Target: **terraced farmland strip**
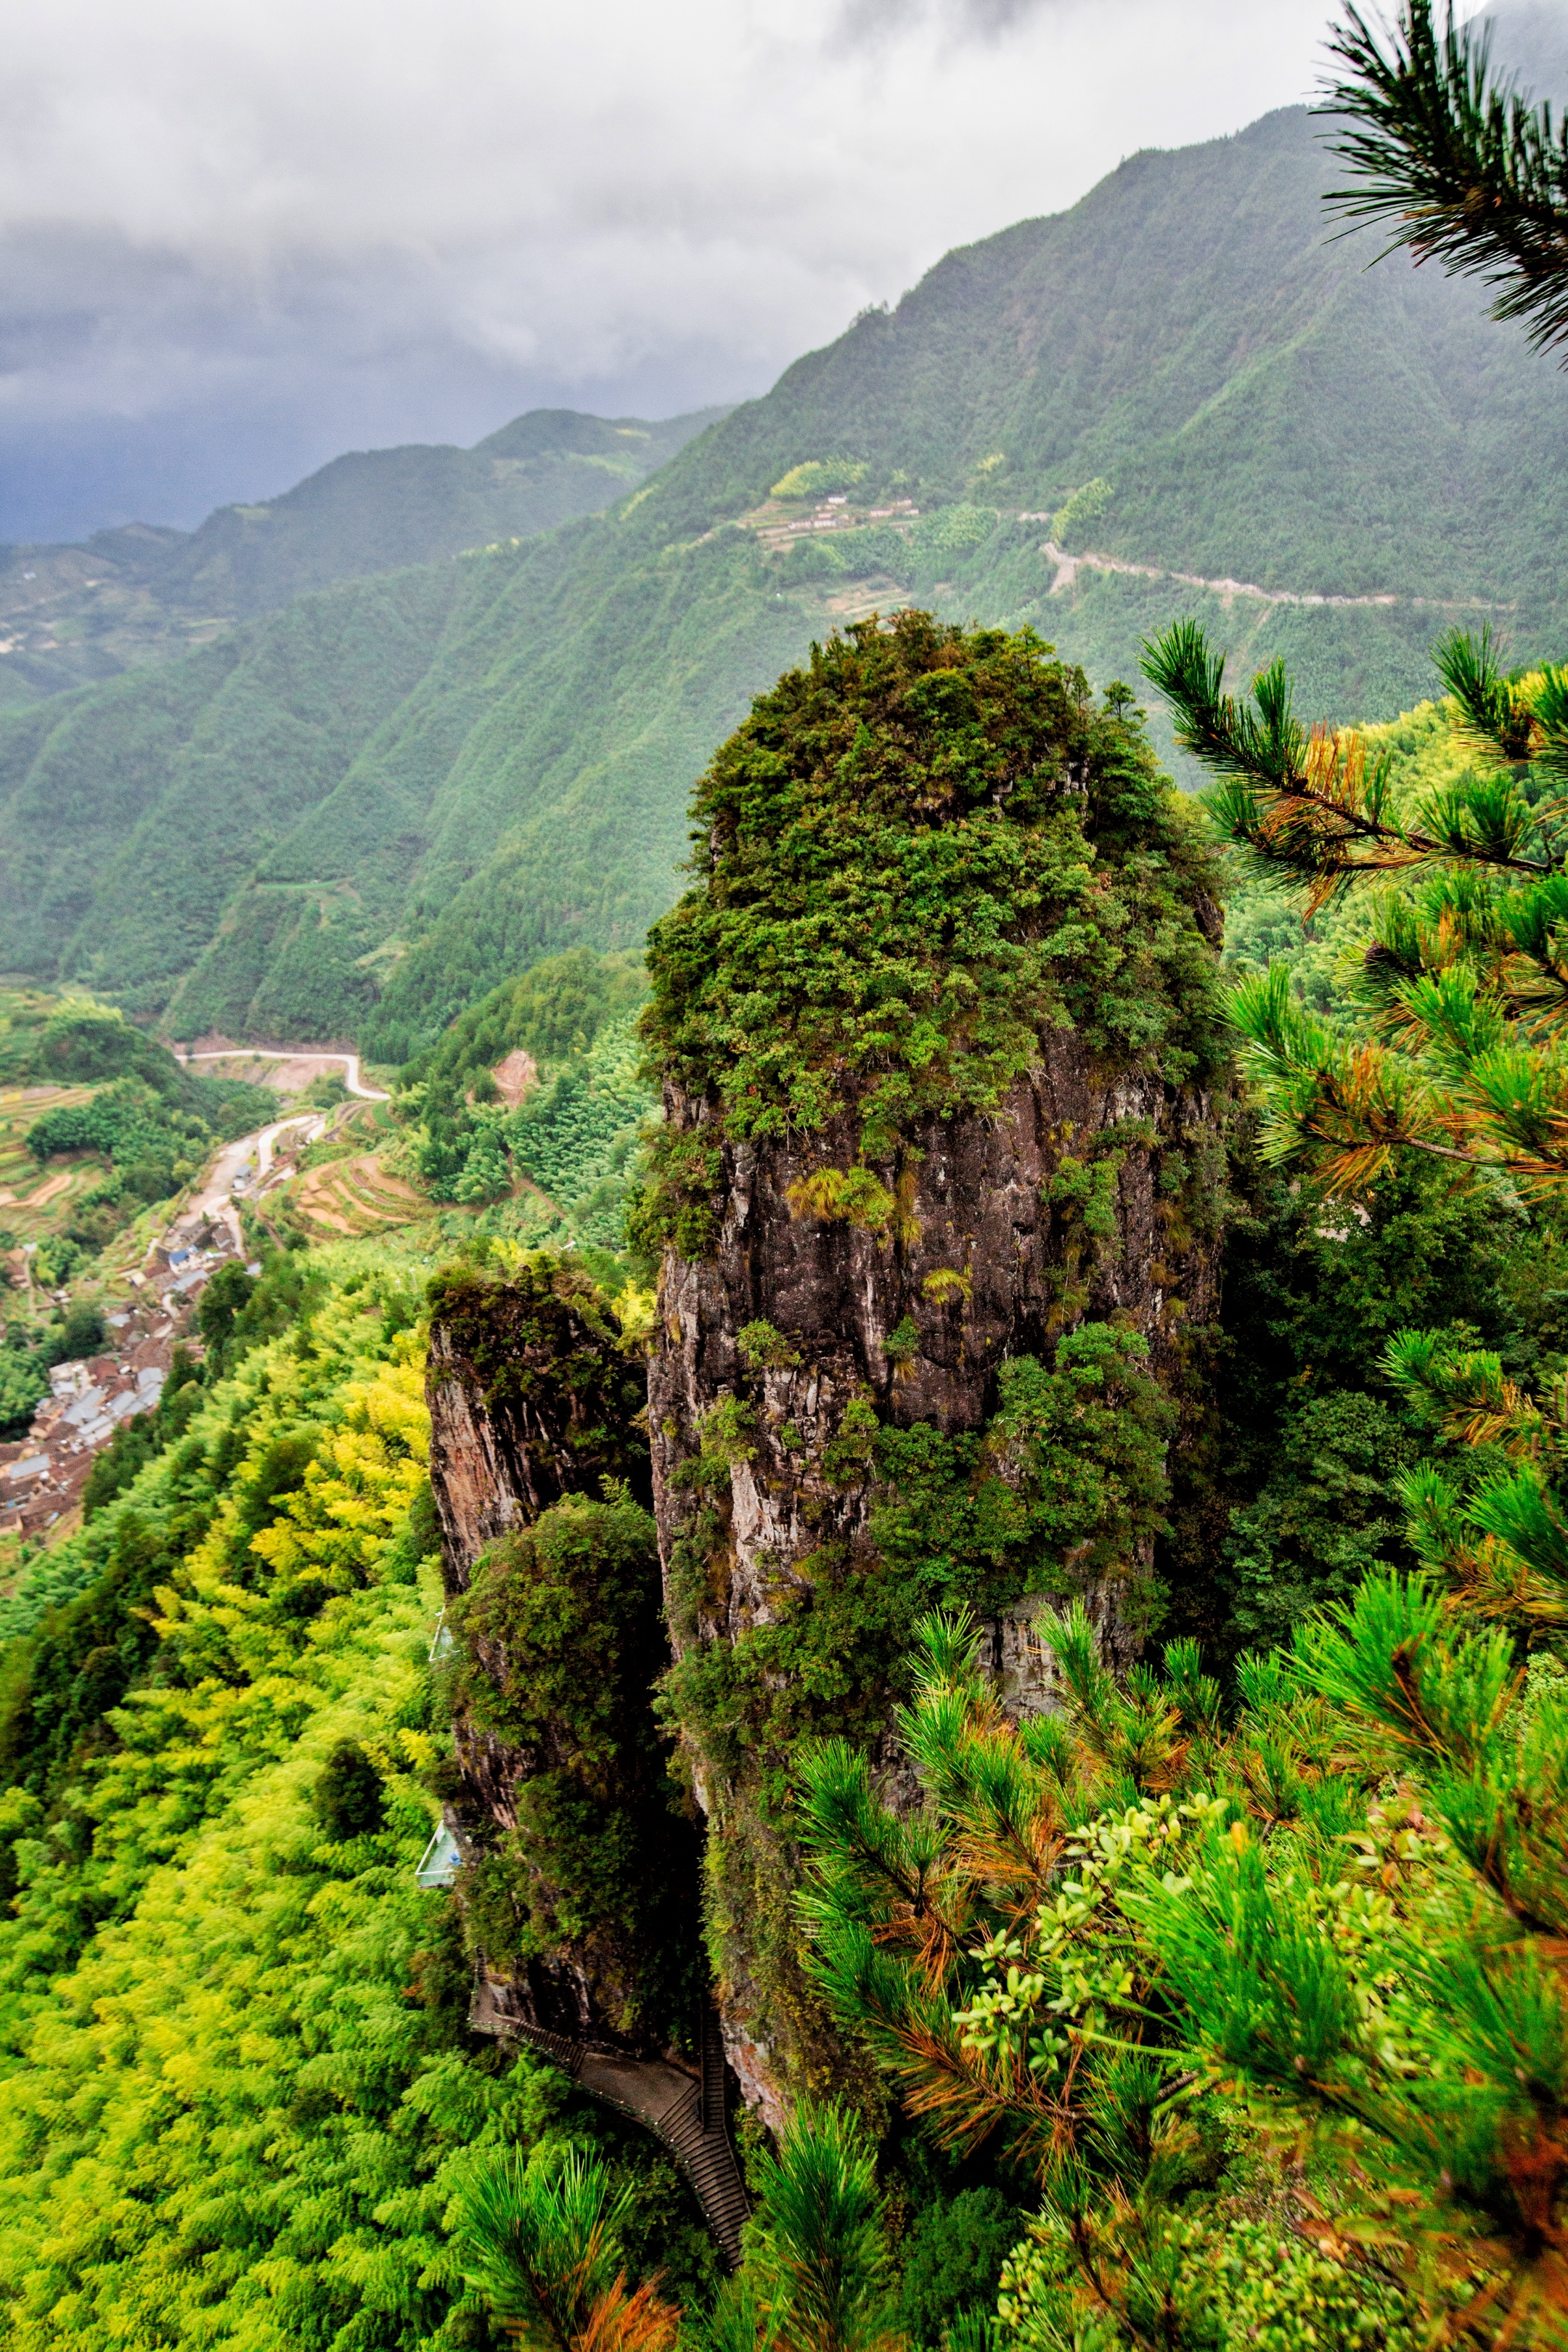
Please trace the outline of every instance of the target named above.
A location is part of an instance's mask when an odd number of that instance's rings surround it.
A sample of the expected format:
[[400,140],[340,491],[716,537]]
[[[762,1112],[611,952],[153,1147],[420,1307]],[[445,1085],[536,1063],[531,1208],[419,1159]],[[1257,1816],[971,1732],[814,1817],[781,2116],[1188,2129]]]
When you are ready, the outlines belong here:
[[0,1195],[7,1205],[37,1210],[69,1190],[75,1171],[66,1169],[43,1182],[39,1188],[29,1195],[11,1194]]
[[358,1235],[408,1223],[429,1210],[422,1194],[381,1167],[375,1154],[366,1152],[355,1158],[331,1162],[306,1173],[294,1196],[295,1209],[303,1221],[337,1235]]

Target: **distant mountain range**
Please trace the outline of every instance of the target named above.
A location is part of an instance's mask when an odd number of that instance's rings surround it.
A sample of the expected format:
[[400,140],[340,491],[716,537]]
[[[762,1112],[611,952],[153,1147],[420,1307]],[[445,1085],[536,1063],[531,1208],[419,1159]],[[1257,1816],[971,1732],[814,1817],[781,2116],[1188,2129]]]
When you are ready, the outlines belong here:
[[[1224,141],[1132,157],[1075,207],[948,256],[891,313],[875,312],[788,371],[771,394],[713,422],[605,507],[531,536],[488,522],[482,536],[522,542],[313,590],[183,655],[0,719],[0,968],[90,982],[174,1033],[355,1034],[371,1055],[400,1060],[497,981],[571,943],[632,947],[676,890],[690,782],[754,694],[834,625],[903,601],[1037,629],[1103,681],[1135,677],[1140,637],[1180,611],[1197,611],[1231,646],[1238,672],[1282,651],[1310,712],[1387,717],[1431,688],[1426,646],[1450,620],[1498,622],[1521,657],[1567,651],[1568,383],[1512,330],[1488,321],[1478,289],[1393,259],[1369,270],[1371,238],[1330,243],[1320,125],[1289,109]],[[212,578],[237,614],[275,601],[332,546],[395,562],[396,531],[373,539],[354,460],[343,460],[347,521],[276,525],[293,499],[329,517],[333,467],[253,526],[233,509],[180,544],[179,596]],[[548,458],[592,476],[605,442]]]
[[342,456],[282,496],[260,504],[225,506],[191,533],[139,523],[98,533],[83,544],[0,548],[0,705],[16,706],[210,642],[234,622],[279,609],[298,594],[344,580],[437,562],[494,541],[535,534],[620,499],[725,411],[721,406],[658,423],[634,418],[608,420],[563,410],[530,411],[471,448],[413,446]]

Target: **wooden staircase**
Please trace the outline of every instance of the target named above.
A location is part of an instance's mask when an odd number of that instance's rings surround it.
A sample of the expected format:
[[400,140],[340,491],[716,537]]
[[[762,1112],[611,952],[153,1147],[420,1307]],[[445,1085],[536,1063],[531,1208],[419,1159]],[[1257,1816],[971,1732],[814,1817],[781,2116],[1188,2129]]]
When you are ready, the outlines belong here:
[[740,2267],[742,2229],[751,2209],[729,2133],[726,2108],[726,2072],[722,2039],[716,2011],[705,2004],[701,2022],[701,2082],[673,2105],[656,2126],[691,2184],[730,2268]]
[[718,2013],[711,2004],[704,2004],[700,2031],[700,2075],[698,2080],[664,2060],[633,2058],[597,2044],[545,2032],[519,2016],[509,1988],[480,1973],[470,2007],[469,2023],[475,2030],[522,2043],[561,2067],[584,2090],[652,2131],[669,2149],[690,2185],[730,2269],[740,2266],[741,2231],[751,2210],[728,2128],[725,2060]]

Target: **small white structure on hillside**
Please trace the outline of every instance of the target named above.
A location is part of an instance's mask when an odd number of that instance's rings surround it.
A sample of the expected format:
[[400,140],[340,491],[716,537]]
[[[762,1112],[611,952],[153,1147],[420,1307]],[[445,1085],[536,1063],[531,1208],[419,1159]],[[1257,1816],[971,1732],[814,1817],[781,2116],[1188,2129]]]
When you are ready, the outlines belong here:
[[452,1886],[462,1857],[452,1830],[443,1824],[433,1834],[416,1872],[416,1885],[423,1890],[439,1890]]

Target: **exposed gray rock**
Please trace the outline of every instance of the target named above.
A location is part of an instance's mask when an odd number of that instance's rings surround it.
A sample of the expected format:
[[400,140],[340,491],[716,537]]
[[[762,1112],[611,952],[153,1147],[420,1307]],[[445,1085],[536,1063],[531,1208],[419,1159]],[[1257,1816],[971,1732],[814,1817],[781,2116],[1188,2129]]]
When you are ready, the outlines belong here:
[[[795,1143],[723,1144],[720,1231],[710,1255],[694,1261],[667,1255],[649,1379],[649,1423],[668,1614],[677,1648],[738,1642],[812,1581],[805,1563],[829,1545],[850,1562],[869,1553],[868,1520],[879,1494],[872,1466],[844,1444],[851,1407],[902,1428],[927,1422],[945,1435],[981,1431],[996,1409],[998,1369],[1012,1355],[1050,1356],[1059,1336],[1087,1318],[1121,1320],[1144,1335],[1157,1376],[1175,1386],[1184,1323],[1209,1321],[1217,1304],[1217,1239],[1184,1230],[1159,1178],[1168,1152],[1214,1159],[1216,1129],[1210,1097],[1146,1074],[1109,1078],[1097,1072],[1078,1033],[1062,1031],[995,1114],[925,1124],[900,1160],[873,1170],[900,1205],[884,1232],[791,1213],[789,1189],[825,1166],[848,1170],[857,1160],[850,1119]],[[727,2050],[750,2102],[772,2119],[788,2095],[785,2077],[811,2070],[802,2040],[806,1988],[760,1984],[742,1932],[731,1936],[721,1998]],[[756,1842],[767,1842],[746,1771],[728,1777],[694,1727],[686,1727],[690,1772],[719,1844],[720,1907],[738,1920],[756,1903]],[[1132,1121],[1154,1140],[1128,1139],[1116,1180],[1116,1234],[1090,1253],[1052,1204],[1049,1182],[1066,1155]],[[990,1623],[991,1659],[1007,1705],[1024,1715],[1052,1705],[1052,1669],[1033,1626],[1049,1595],[1027,1594]],[[707,1547],[700,1589],[681,1551],[700,1507],[689,1480],[706,1420],[726,1398],[744,1401],[755,1416],[721,1487],[703,1494],[723,1533]],[[1137,1649],[1109,1587],[1087,1595],[1110,1654],[1127,1657]],[[773,1326],[795,1361],[751,1367],[739,1335],[757,1320]],[[721,1139],[712,1107],[666,1089],[666,1118]],[[889,1735],[876,1757],[889,1793],[908,1775]],[[796,1858],[781,1847],[767,1865],[780,1888],[794,1883]],[[919,1335],[912,1355],[895,1361],[888,1344],[901,1325]]]

